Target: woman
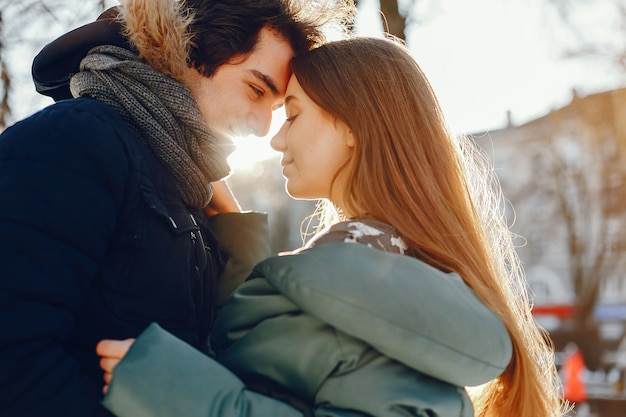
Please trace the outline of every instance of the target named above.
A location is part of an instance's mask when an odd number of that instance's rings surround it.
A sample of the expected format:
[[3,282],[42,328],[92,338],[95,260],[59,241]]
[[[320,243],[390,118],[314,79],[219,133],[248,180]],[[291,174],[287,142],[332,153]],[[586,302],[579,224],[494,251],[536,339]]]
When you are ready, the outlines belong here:
[[[327,213],[335,214],[338,221],[316,235],[305,247],[286,256],[274,257],[260,263],[222,309],[209,339],[213,355],[252,389],[282,399],[303,410],[311,409],[315,415],[436,416],[478,416],[554,417],[562,413],[551,351],[534,323],[510,234],[499,209],[494,179],[470,140],[451,138],[430,84],[406,49],[392,40],[357,38],[329,43],[294,59],[285,101],[286,122],[270,144],[281,153],[287,192],[295,198],[328,200]],[[165,406],[172,412],[193,403],[194,411],[185,415],[208,415],[229,394],[253,402],[240,391],[216,390],[211,359],[172,353],[184,349],[153,327],[133,345],[129,355],[117,366],[105,405],[123,417],[129,400],[149,415],[168,415],[158,407]],[[105,341],[100,346],[106,380],[129,344]],[[178,387],[175,394],[165,390],[157,372],[147,381],[142,367],[161,358],[170,379],[168,389]],[[471,405],[464,386],[479,386],[471,390]]]

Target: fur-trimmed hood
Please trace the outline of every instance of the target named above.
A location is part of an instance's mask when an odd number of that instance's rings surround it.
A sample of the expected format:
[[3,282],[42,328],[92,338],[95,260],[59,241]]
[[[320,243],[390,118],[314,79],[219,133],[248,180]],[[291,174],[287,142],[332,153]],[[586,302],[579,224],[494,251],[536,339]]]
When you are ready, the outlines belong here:
[[193,12],[185,7],[183,2],[175,0],[121,0],[120,13],[118,17],[123,27],[123,33],[138,51],[140,57],[157,70],[180,81],[188,64],[190,50],[192,46],[192,36],[187,29],[194,19]]

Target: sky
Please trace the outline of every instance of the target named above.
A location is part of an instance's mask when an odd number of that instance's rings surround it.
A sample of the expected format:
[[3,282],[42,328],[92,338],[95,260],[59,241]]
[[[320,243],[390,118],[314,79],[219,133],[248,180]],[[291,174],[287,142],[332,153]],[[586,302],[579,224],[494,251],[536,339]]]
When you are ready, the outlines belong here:
[[[567,104],[571,100],[574,87],[580,96],[616,88],[624,81],[615,71],[598,63],[564,58],[565,49],[576,44],[570,32],[566,30],[555,10],[544,0],[418,0],[413,14],[420,17],[420,21],[407,27],[407,45],[431,83],[441,105],[449,127],[454,133],[476,133],[506,127],[508,111],[514,124],[522,124]],[[585,8],[574,17],[595,36],[601,37],[610,35],[609,17],[611,10],[604,6],[608,2],[602,0],[593,2],[581,2]],[[275,155],[268,145],[269,139],[247,138],[240,141],[240,146],[231,159],[235,169],[244,169],[253,158]],[[357,24],[358,34],[378,37],[382,33],[377,0],[361,0]],[[285,116],[277,111],[270,135],[277,130]]]
[[[521,123],[544,114],[553,107],[560,107],[571,99],[573,87],[583,93],[615,87],[616,79],[601,81],[594,75],[603,71],[591,63],[564,58],[563,54],[567,46],[572,44],[571,38],[547,0],[442,0],[438,1],[420,0],[422,4],[438,4],[422,10],[428,19],[422,25],[414,25],[407,35],[407,44],[429,79],[441,103],[452,131],[466,133],[503,127],[507,120],[507,111],[511,111],[512,122]],[[602,23],[600,10],[607,1],[595,1],[595,9],[578,10],[590,21],[584,28]],[[597,12],[599,18],[590,13]]]

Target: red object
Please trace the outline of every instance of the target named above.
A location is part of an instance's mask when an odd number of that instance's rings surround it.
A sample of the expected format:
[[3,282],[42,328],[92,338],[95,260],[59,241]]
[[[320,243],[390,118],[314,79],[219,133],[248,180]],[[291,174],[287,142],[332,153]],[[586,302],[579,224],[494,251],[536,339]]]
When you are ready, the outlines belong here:
[[574,403],[581,403],[587,401],[587,394],[584,379],[584,373],[586,368],[582,353],[576,348],[565,360],[562,367],[563,391],[563,398]]
[[532,308],[532,315],[550,315],[555,316],[561,319],[565,319],[573,316],[574,310],[575,309],[574,305],[560,304],[553,305],[540,305],[542,306],[534,305]]

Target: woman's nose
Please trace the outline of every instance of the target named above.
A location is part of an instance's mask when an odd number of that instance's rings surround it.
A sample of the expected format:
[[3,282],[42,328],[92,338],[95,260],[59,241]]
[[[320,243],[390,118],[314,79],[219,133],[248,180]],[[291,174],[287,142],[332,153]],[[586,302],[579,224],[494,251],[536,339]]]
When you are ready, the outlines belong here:
[[282,151],[285,149],[284,132],[284,131],[287,124],[285,121],[277,133],[271,138],[270,142],[270,146],[276,151]]

